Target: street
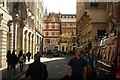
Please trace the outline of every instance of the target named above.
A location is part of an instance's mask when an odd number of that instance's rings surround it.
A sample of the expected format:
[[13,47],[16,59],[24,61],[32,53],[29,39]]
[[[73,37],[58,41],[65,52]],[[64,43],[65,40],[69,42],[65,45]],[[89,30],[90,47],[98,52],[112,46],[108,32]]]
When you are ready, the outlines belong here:
[[[69,60],[72,56],[68,56],[64,57],[43,57],[41,58],[41,62],[44,62],[46,65],[48,72],[48,79],[57,79],[57,80],[62,78],[63,77],[67,74],[67,64]],[[17,74],[15,75],[14,76],[12,71],[10,72],[9,73],[6,69],[2,71],[2,80],[11,79],[15,79],[20,80],[24,78],[26,70],[27,70],[29,64],[33,62],[34,61],[32,58],[30,62],[26,62],[26,64],[24,64],[23,72],[20,72],[19,67],[19,63],[16,67],[16,70]]]
[[[107,80],[113,80],[120,79],[120,0],[102,0],[87,0],[62,0],[64,1],[58,0],[0,0],[0,57],[0,80],[8,80],[12,79],[19,80],[24,79],[26,71],[27,71],[29,64],[33,63],[34,59],[35,59],[34,54],[39,53],[41,57],[41,62],[45,63],[48,71],[48,79],[60,79],[66,76],[67,72],[67,67],[68,61],[72,58],[75,52],[75,56],[79,58],[82,53],[82,58],[84,57],[86,61],[85,66],[86,66],[85,75],[82,75],[88,78],[91,77],[89,80],[93,79],[95,77],[100,78],[98,79],[104,78]],[[84,69],[78,67],[82,65],[78,65],[74,62],[73,64],[71,59],[70,65],[72,68],[72,76],[76,73],[81,73],[82,71]],[[42,72],[42,70],[38,71],[38,70],[43,68],[41,68],[38,66],[34,66],[39,68],[31,68],[33,69],[37,69],[35,72]],[[21,67],[21,63],[25,64]],[[77,63],[81,64],[80,61]],[[83,69],[79,71],[78,69]],[[39,58],[36,60],[39,61]],[[70,73],[69,69],[68,70]]]
[[48,78],[60,78],[64,77],[67,73],[67,62],[64,58],[64,60],[53,61],[46,64],[47,65],[48,73]]

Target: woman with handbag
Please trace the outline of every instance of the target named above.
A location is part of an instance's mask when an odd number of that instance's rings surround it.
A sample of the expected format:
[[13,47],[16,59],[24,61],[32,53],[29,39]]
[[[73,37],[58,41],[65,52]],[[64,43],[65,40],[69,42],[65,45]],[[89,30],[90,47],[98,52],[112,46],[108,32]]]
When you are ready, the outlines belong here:
[[95,58],[94,54],[92,49],[90,49],[88,54],[87,57],[87,80],[96,80],[96,71]]

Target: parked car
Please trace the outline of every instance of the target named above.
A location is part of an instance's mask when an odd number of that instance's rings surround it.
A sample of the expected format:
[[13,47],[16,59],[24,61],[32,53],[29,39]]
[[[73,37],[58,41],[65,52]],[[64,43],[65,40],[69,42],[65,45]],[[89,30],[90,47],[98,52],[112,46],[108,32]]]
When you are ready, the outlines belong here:
[[55,57],[59,57],[59,54],[58,53],[54,53],[53,56]]

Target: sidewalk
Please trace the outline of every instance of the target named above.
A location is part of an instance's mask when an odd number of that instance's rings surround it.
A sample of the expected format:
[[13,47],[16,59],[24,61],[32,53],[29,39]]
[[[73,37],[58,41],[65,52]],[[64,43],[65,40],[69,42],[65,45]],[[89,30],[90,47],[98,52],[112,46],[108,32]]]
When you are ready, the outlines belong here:
[[[16,78],[20,78],[23,74],[25,74],[26,71],[30,63],[31,63],[35,60],[31,59],[30,62],[27,62],[24,64],[23,71],[22,73],[19,68],[19,64],[17,64],[16,69],[16,75],[14,75],[12,71],[8,72],[6,68],[2,70],[2,80],[12,80],[10,79],[14,80],[12,79],[19,80]],[[51,58],[45,57],[41,57],[41,62],[47,63],[46,62],[57,60],[64,59],[66,58],[63,57],[59,57]]]

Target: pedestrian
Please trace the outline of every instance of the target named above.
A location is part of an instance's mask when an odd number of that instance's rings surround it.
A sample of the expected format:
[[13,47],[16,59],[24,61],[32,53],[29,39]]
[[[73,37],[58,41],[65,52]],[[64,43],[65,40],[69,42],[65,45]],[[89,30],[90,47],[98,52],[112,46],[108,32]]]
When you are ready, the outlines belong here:
[[26,52],[27,59],[28,57],[28,63],[30,60],[31,53],[29,51],[27,54]]
[[16,56],[15,51],[14,49],[11,55],[11,70],[12,68],[15,76],[16,74],[16,65],[18,61],[17,58],[17,54]]
[[7,61],[7,70],[11,69],[10,68],[11,60],[11,51],[9,49],[7,52],[6,59],[7,57],[6,63]]
[[26,56],[27,55],[23,54],[24,62],[26,62]]
[[68,76],[70,79],[71,80],[83,80],[84,75],[83,77],[84,71],[86,72],[86,62],[84,58],[79,49],[78,48],[75,52],[75,57],[74,57],[69,61],[68,66]]
[[48,74],[46,66],[44,63],[40,62],[40,53],[39,55],[38,53],[34,55],[34,62],[30,64],[26,73],[25,76],[27,79],[30,75],[31,80],[46,80],[48,76]]
[[90,49],[87,56],[87,63],[86,61],[87,65],[86,69],[87,67],[87,80],[96,80],[96,71],[95,58],[94,53],[92,49]]
[[20,65],[20,70],[22,73],[23,69],[23,65],[24,61],[23,52],[21,49],[18,55],[18,61]]

